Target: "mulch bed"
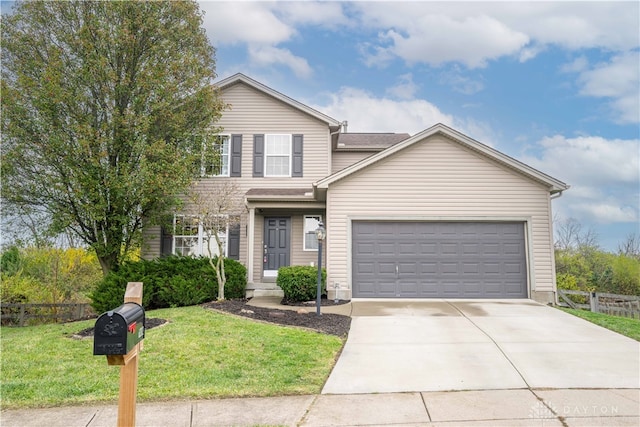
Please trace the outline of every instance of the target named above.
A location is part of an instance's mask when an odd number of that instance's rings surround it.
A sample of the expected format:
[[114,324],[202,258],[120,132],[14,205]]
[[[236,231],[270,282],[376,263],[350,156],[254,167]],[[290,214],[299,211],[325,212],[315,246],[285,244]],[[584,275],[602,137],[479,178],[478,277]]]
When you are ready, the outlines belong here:
[[[282,301],[285,305],[299,306],[300,310],[283,310],[251,306],[247,304],[247,299],[234,299],[222,301],[216,301],[204,304],[203,307],[257,320],[275,324],[300,327],[315,330],[319,332],[346,338],[350,328],[351,318],[347,316],[324,313],[320,316],[316,315],[315,302],[307,302],[303,303]],[[158,318],[147,318],[145,322],[145,329],[149,330],[167,323],[167,320]],[[95,328],[91,327],[76,333],[71,337],[78,339],[93,337]],[[322,298],[321,307],[344,304],[349,301],[336,302]]]
[[[334,314],[323,314],[320,316],[316,316],[315,305],[308,303],[295,303],[302,308],[296,311],[292,310],[282,310],[258,307],[247,305],[247,300],[243,299],[228,300],[212,302],[202,305],[206,308],[217,310],[257,320],[276,324],[301,327],[341,337],[346,337],[350,329],[351,317]],[[335,305],[336,303],[331,300],[323,299],[321,306]],[[343,301],[343,304],[349,301]]]

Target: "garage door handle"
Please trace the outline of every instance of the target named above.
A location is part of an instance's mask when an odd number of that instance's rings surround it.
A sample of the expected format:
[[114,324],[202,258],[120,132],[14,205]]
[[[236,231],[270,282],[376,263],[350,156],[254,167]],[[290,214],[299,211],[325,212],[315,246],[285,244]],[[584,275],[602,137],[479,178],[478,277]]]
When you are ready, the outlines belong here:
[[395,267],[396,276],[398,277],[399,273],[399,269],[397,264]]

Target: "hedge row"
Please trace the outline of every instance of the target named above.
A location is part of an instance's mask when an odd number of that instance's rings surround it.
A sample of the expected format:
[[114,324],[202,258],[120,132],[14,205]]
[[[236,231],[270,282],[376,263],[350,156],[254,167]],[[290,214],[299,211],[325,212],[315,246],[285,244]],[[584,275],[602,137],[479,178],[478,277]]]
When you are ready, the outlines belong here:
[[[124,263],[117,272],[112,272],[105,276],[90,296],[94,310],[99,313],[110,310],[122,304],[127,282],[143,282],[143,305],[147,310],[159,308],[187,306],[194,305],[217,299],[218,287],[216,275],[207,258],[203,257],[196,258],[190,257],[171,256],[148,261],[144,260]],[[246,268],[237,261],[230,259],[225,259],[225,270],[227,281],[225,287],[225,298],[245,298],[246,282]]]

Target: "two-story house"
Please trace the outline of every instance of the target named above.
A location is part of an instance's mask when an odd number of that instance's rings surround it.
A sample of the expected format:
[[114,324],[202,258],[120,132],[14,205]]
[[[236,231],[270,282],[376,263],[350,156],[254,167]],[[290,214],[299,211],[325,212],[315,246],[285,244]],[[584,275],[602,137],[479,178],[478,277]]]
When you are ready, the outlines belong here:
[[[230,105],[217,124],[223,129],[218,140],[220,160],[214,169],[204,168],[199,191],[213,191],[222,182],[234,180],[245,207],[239,226],[226,232],[227,256],[240,260],[247,267],[249,290],[259,289],[267,282],[272,287],[279,267],[290,265],[315,265],[318,245],[314,231],[322,220],[327,230],[323,265],[327,270],[328,297],[350,298],[530,298],[545,302],[555,301],[555,271],[553,251],[551,199],[568,189],[568,185],[439,123],[415,135],[346,133],[344,123],[315,110],[239,73],[217,83],[224,101]],[[188,248],[181,235],[155,227],[146,229],[142,256],[151,258],[171,253],[204,255],[204,240],[194,221]],[[176,214],[183,227],[190,219]]]

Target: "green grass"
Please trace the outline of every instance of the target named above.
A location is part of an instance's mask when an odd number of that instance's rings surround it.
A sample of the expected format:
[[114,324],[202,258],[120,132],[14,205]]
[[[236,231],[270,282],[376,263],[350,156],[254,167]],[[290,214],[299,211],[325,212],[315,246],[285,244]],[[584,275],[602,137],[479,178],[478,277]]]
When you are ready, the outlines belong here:
[[584,310],[575,309],[559,308],[566,312],[589,321],[593,323],[636,340],[640,342],[640,320],[609,315],[600,313],[596,313]]
[[[343,344],[342,340],[336,337],[294,328],[259,323],[204,309],[200,306],[149,311],[146,316],[167,319],[171,323],[147,331],[139,363],[138,400],[188,399],[218,397],[263,396],[319,393]],[[2,328],[2,357],[1,392],[3,409],[82,404],[101,402],[117,402],[120,369],[116,366],[107,366],[106,356],[93,356],[93,339],[74,340],[69,336],[93,325],[94,320],[60,325],[48,325],[19,328]]]

